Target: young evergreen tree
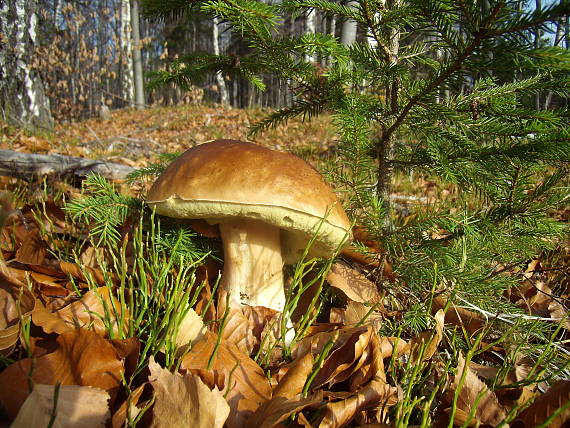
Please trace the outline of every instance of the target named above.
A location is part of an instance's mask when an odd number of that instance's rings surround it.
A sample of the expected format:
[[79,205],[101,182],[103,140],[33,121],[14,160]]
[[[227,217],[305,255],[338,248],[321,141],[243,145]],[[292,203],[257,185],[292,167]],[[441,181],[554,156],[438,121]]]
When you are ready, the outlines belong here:
[[[568,110],[554,100],[546,111],[535,108],[535,94],[551,94],[557,101],[568,99],[570,54],[567,50],[536,43],[538,37],[549,37],[553,24],[570,13],[570,4],[563,2],[533,10],[518,7],[518,2],[499,0],[354,0],[349,5],[327,0],[286,0],[272,4],[253,0],[169,1],[143,0],[148,16],[161,16],[194,8],[228,23],[236,37],[243,37],[251,49],[251,55],[241,57],[204,55],[181,58],[169,71],[154,75],[155,81],[188,85],[218,71],[228,75],[245,77],[262,90],[261,72],[270,72],[290,83],[295,95],[293,105],[274,112],[251,129],[254,134],[298,116],[308,119],[324,112],[331,114],[341,140],[339,163],[330,171],[355,221],[364,225],[381,242],[413,299],[422,302],[432,287],[491,312],[517,310],[499,297],[517,278],[499,274],[500,268],[521,265],[544,249],[555,245],[556,237],[568,230],[549,213],[568,197],[567,169],[570,158]],[[421,209],[405,220],[396,215],[389,200],[395,172],[422,172],[460,190],[454,202],[440,202]],[[285,14],[300,16],[313,9],[340,22],[355,21],[360,32],[355,42],[347,45],[331,34],[306,33],[298,37],[283,36],[279,29]],[[325,68],[306,58],[327,59]]]

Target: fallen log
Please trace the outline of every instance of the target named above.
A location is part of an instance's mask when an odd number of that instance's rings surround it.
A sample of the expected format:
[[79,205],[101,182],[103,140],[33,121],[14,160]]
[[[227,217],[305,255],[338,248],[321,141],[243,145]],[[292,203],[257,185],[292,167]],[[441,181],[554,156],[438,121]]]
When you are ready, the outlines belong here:
[[134,168],[121,164],[109,162],[102,160],[97,160],[54,154],[35,154],[25,153],[8,150],[0,150],[0,175],[13,177],[28,180],[35,177],[39,177],[49,175],[55,175],[59,177],[84,177],[90,173],[97,173],[109,179],[124,179]]

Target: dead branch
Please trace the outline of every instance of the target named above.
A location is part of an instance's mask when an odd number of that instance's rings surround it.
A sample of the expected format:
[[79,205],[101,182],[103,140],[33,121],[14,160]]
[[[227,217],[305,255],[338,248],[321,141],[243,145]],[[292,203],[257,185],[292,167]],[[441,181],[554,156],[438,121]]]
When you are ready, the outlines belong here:
[[108,162],[101,160],[97,160],[54,154],[34,154],[11,151],[12,150],[0,150],[0,175],[14,177],[28,180],[35,177],[39,177],[49,175],[55,175],[63,177],[84,177],[90,173],[97,173],[109,179],[124,179],[126,175],[134,170],[132,167],[116,163]]

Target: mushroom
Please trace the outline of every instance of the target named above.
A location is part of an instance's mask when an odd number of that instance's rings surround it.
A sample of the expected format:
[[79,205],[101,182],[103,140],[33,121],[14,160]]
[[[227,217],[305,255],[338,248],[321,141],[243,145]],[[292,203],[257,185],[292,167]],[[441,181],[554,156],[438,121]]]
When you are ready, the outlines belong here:
[[147,196],[147,202],[160,215],[183,219],[205,219],[211,224],[218,224],[223,244],[224,260],[221,286],[235,303],[266,307],[282,312],[285,305],[283,265],[298,261],[311,238],[316,236],[308,255],[318,257],[330,257],[337,250],[348,243],[351,232],[350,223],[337,197],[318,172],[303,160],[293,155],[268,149],[251,143],[232,140],[216,140],[189,149],[170,165],[166,169],[154,183]]

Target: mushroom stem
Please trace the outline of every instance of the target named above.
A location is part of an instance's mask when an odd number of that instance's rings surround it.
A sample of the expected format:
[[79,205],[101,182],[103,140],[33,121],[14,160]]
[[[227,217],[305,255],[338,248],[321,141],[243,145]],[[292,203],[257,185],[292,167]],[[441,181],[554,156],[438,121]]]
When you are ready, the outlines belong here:
[[229,293],[231,298],[236,302],[253,306],[264,306],[282,312],[285,304],[285,296],[283,282],[283,261],[281,253],[280,232],[279,228],[257,220],[241,219],[228,219],[220,223],[220,230],[223,243],[224,255],[224,265],[221,286]]

